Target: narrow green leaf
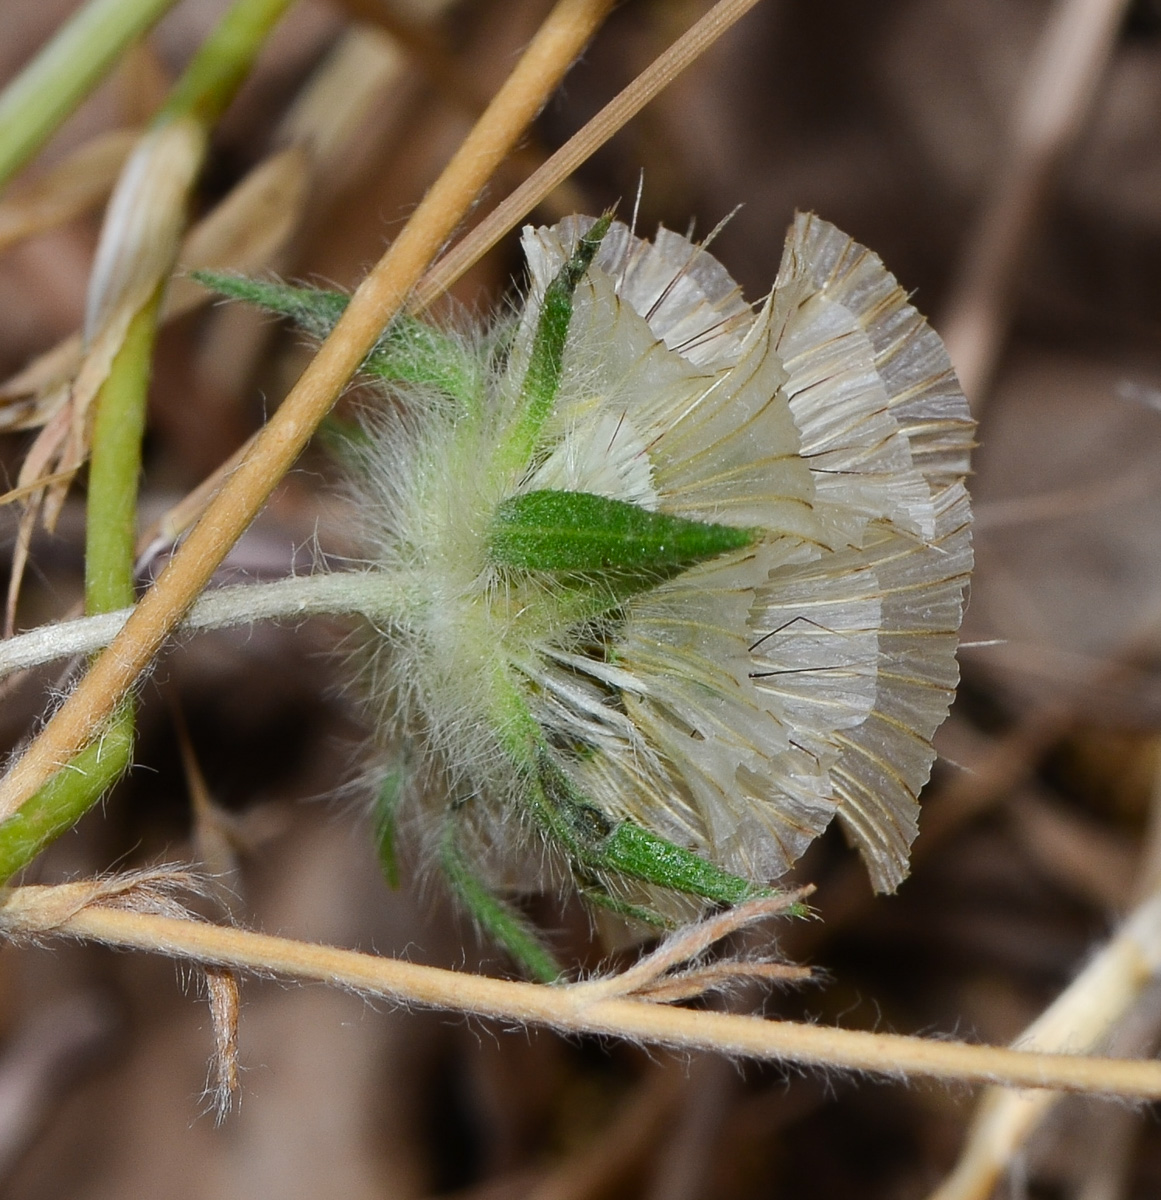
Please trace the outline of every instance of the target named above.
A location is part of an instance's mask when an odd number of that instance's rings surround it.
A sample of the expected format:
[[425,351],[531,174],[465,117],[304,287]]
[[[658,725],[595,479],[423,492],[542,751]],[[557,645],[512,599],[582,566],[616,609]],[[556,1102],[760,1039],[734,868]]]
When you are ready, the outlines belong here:
[[248,303],[277,315],[288,317],[314,337],[323,338],[330,332],[349,302],[349,297],[342,293],[289,285],[279,281],[206,270],[195,270],[190,273],[191,277],[208,289],[228,298]]
[[[457,400],[469,411],[478,405],[482,369],[478,357],[469,347],[426,322],[401,314],[392,321],[360,368],[363,374],[393,382],[433,387]],[[330,333],[350,301],[345,293],[286,284],[275,280],[250,278],[211,271],[193,271],[191,277],[217,294],[257,306],[268,312],[289,318],[312,337],[321,340]]]
[[254,61],[270,34],[293,0],[235,0],[208,36],[173,87],[154,123],[190,115],[208,129],[215,125],[249,74]]
[[[600,876],[615,873],[668,889],[719,903],[734,904],[768,893],[767,889],[722,869],[696,853],[686,850],[630,821],[615,821],[579,792],[544,745],[536,756],[536,774],[542,800],[555,819],[546,825],[543,814],[536,813],[549,835],[555,837],[572,860],[578,875],[600,880]],[[644,909],[630,914],[639,919],[647,919]]]
[[672,923],[650,909],[619,899],[603,889],[601,885],[596,882],[581,888],[581,894],[585,900],[629,920],[636,921],[659,930],[664,930],[671,927]]
[[562,370],[564,350],[573,309],[573,294],[596,255],[612,220],[611,214],[605,214],[581,237],[573,254],[549,284],[544,295],[530,358],[522,389],[532,413],[540,415],[540,423],[554,402]]
[[544,984],[557,982],[564,975],[560,965],[541,941],[530,922],[512,906],[490,891],[467,865],[455,841],[453,826],[449,824],[441,851],[441,864],[448,883],[457,898],[482,931],[504,949],[526,976]]
[[534,451],[544,424],[553,409],[564,365],[564,353],[573,310],[573,297],[577,287],[596,255],[613,219],[610,212],[594,223],[582,237],[572,255],[549,284],[543,298],[527,367],[521,388],[521,411],[512,433],[502,450],[501,459],[505,466],[518,468],[527,463]]
[[515,496],[502,503],[495,516],[488,552],[496,564],[532,570],[568,572],[656,572],[664,575],[677,566],[689,566],[754,542],[755,530],[701,522],[652,511],[630,503],[585,492],[542,490]]
[[399,889],[400,879],[396,848],[396,819],[406,780],[406,766],[400,763],[395,765],[386,773],[375,799],[373,809],[374,837],[381,869],[385,879],[392,889]]
[[26,866],[44,849],[78,822],[122,775],[131,758],[134,735],[134,705],[128,702],[115,713],[105,733],[69,762],[67,768],[57,772],[15,813],[0,823],[0,885]]

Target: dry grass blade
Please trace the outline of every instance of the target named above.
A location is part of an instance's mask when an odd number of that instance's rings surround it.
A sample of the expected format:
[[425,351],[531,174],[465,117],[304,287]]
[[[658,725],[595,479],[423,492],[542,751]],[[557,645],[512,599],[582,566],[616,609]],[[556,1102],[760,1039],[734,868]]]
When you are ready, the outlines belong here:
[[204,977],[207,990],[214,1038],[214,1051],[211,1062],[211,1073],[208,1087],[209,1099],[216,1118],[219,1123],[228,1115],[239,1085],[238,1070],[238,1027],[240,1008],[240,986],[236,975],[230,970],[210,966],[204,969]]
[[[1023,1048],[1075,1053],[1089,1050],[1101,1043],[1161,968],[1161,896],[1155,896],[1142,904],[1062,995],[1016,1041]],[[993,1089],[981,1101],[967,1144],[952,1175],[932,1194],[931,1200],[985,1200],[1019,1148],[1058,1099],[1050,1092],[1011,1092]]]
[[[310,183],[309,161],[301,147],[292,147],[273,155],[254,168],[213,210],[192,227],[176,255],[183,269],[228,269],[250,273],[269,266],[287,245],[302,218]],[[0,430],[20,430],[44,425],[69,398],[74,382],[81,389],[81,372],[86,361],[84,340],[78,335],[64,339],[0,385]],[[180,277],[168,288],[162,318],[170,321],[211,300],[211,296],[201,287]],[[107,356],[107,346],[99,362],[90,369],[95,378]],[[92,380],[85,381],[84,391],[91,390]]]
[[72,472],[62,472],[56,475],[44,476],[34,483],[16,487],[0,495],[0,507],[27,498],[43,487],[67,480],[72,476]]
[[71,415],[67,405],[68,393],[62,389],[59,401],[44,427],[37,436],[25,457],[18,477],[16,490],[25,494],[27,500],[18,525],[7,589],[4,616],[4,637],[11,637],[15,627],[16,611],[23,574],[27,565],[32,536],[41,512],[46,492],[50,488],[59,493],[68,487],[75,473],[75,467],[70,466],[58,471],[53,469],[53,464],[61,460],[71,426]]
[[[42,406],[52,415],[23,464],[17,486],[25,488],[40,484],[28,504],[20,525],[5,607],[5,633],[11,635],[33,528],[41,512],[47,529],[55,528],[72,477],[88,456],[91,408],[128,333],[131,323],[168,276],[184,229],[187,198],[204,153],[206,137],[203,127],[190,120],[173,120],[142,137],[122,171],[109,205],[91,276],[87,302],[82,358],[62,406],[56,408],[56,398],[65,395],[63,383],[51,388],[52,400]],[[59,481],[45,486],[43,479],[50,474]]]
[[0,385],[0,431],[14,431],[40,427],[48,422],[67,401],[70,386],[83,356],[83,340],[78,332],[65,339],[35,359]]

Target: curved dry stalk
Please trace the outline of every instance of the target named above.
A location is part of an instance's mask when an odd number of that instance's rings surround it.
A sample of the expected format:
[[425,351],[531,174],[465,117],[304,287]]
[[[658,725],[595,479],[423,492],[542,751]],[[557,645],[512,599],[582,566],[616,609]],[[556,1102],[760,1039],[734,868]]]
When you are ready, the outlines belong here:
[[637,989],[634,994],[654,1002],[673,1003],[706,995],[711,992],[736,989],[741,984],[793,984],[810,982],[814,977],[812,969],[779,962],[758,962],[746,960],[726,960],[665,976],[654,983]]
[[758,0],[721,0],[702,18],[692,26],[534,172],[422,278],[408,302],[412,312],[423,311],[486,254],[511,229],[702,54],[755,4]]
[[[680,929],[664,940],[656,950],[629,968],[615,975],[575,984],[574,991],[581,991],[593,999],[647,992],[652,995],[657,987],[668,982],[662,977],[672,969],[697,957],[718,941],[750,925],[774,915],[790,911],[814,892],[813,885],[796,890],[759,898],[726,910]],[[743,969],[747,964],[717,964],[722,967],[735,966]],[[732,974],[734,978],[746,972],[740,969]]]
[[[919,1077],[1148,1098],[1161,1097],[1161,1062],[1104,1059],[840,1029],[710,1011],[673,1008],[639,999],[596,998],[583,986],[546,986],[473,975],[191,920],[93,904],[105,885],[88,883],[22,887],[9,892],[0,910],[0,924],[10,936],[37,939],[51,937],[79,938],[267,976],[316,981],[408,1005],[449,1010],[520,1024],[544,1025],[563,1032],[598,1034],[687,1050],[700,1050],[815,1068],[863,1071],[892,1078]],[[120,904],[132,902],[122,891]]]
[[[1034,1049],[1084,1051],[1099,1044],[1161,969],[1161,896],[1154,896],[1141,905],[1079,976],[1018,1039],[1018,1044]],[[1021,1145],[1060,1098],[1049,1091],[992,1091],[980,1103],[968,1141],[952,1174],[932,1195],[930,1200],[985,1200]]]
[[476,198],[485,182],[531,121],[606,14],[612,0],[559,0],[504,85],[400,234],[360,286],[340,321],[254,444],[249,455],[225,484],[155,586],[147,593],[113,646],[103,654],[0,784],[0,817],[10,816],[91,740],[126,694],[310,438],[391,317],[399,310],[410,290]]

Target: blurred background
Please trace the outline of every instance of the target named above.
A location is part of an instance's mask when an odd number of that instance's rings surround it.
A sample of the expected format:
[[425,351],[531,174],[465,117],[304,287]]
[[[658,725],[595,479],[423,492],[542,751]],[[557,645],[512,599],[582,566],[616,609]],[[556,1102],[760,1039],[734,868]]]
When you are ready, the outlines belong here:
[[[1003,1043],[1020,1034],[1161,874],[1161,9],[1156,0],[766,0],[546,202],[536,219],[631,204],[643,172],[640,226],[707,232],[733,211],[713,250],[756,300],[771,286],[793,211],[814,210],[878,252],[946,339],[980,423],[973,489],[978,563],[964,635],[962,692],[944,731],[910,878],[895,897],[875,898],[837,833],[814,846],[797,873],[816,884],[819,921],[774,929],[785,955],[822,968],[820,981],[796,992],[735,996],[728,1003],[819,1022]],[[0,1189],[9,1197],[412,1197],[885,1200],[927,1196],[954,1163],[976,1098],[969,1089],[827,1077],[502,1028],[453,1016],[403,1012],[324,989],[247,980],[243,987],[240,1108],[217,1128],[203,1098],[212,1035],[197,979],[162,960],[87,947],[0,948]],[[225,876],[234,917],[253,928],[449,966],[504,971],[429,880],[392,892],[380,877],[358,779],[364,735],[335,650],[348,630],[337,621],[202,636],[165,653],[144,691],[135,769],[102,806],[39,861],[30,877],[41,883],[128,866],[193,859]],[[284,182],[264,226],[280,233],[259,264],[292,278],[352,288],[398,229],[548,10],[547,0],[298,0],[219,130],[197,202],[206,213],[273,152],[306,146],[307,166]],[[310,353],[296,333],[242,308],[193,302],[165,326],[152,387],[142,513],[157,519],[226,460],[286,393]],[[1021,1154],[1000,1195],[1115,1200],[1161,1195],[1161,1133],[1153,1113],[1090,1100],[1064,1103]],[[0,377],[9,378],[79,327],[102,205],[100,187],[61,224],[0,241]],[[491,190],[498,199],[709,7],[701,0],[625,0]],[[22,197],[92,139],[143,123],[225,6],[218,0],[182,0],[66,126],[5,199]],[[310,450],[230,557],[222,578],[273,578],[352,551],[326,452]],[[36,532],[16,623],[23,628],[67,614],[82,593],[83,486],[68,499],[54,534]],[[0,73],[9,78],[71,10],[62,0],[0,0]],[[458,304],[484,313],[512,294],[522,268],[511,237],[454,289]],[[45,670],[5,688],[0,730],[9,745],[27,736],[62,675]],[[546,899],[533,907],[573,962],[600,962],[584,912]],[[1161,993],[1149,988],[1110,1048],[1117,1054],[1152,1054],[1161,1035]],[[11,487],[33,434],[0,439],[0,470]],[[19,507],[0,509],[6,554],[15,543]]]

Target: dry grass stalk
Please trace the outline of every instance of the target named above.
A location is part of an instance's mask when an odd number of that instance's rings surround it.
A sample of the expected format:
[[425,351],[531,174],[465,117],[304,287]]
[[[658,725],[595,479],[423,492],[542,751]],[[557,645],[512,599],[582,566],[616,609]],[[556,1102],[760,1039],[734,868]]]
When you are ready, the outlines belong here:
[[[1147,986],[1155,980],[1161,961],[1161,899],[1155,874],[1157,839],[1152,835],[1146,842],[1137,871],[1138,908],[1077,979],[1018,1040],[1017,1044],[1071,1050],[1117,1040],[1118,1026]],[[930,1200],[985,1200],[1035,1131],[1040,1128],[1062,1098],[1047,1092],[1015,1093],[992,1089],[981,1098],[968,1140],[951,1175],[932,1196]],[[1161,1011],[1137,1019],[1149,1028],[1130,1030],[1132,1042],[1150,1041],[1161,1022]],[[1155,817],[1161,810],[1161,773],[1154,781],[1151,808],[1155,830],[1161,827]]]
[[446,291],[526,215],[702,54],[730,27],[755,5],[758,0],[721,0],[649,66],[484,219],[419,282],[408,304],[411,311],[422,311]]
[[[1161,897],[1154,897],[1142,904],[1071,985],[1016,1042],[1022,1047],[1075,1053],[1089,1050],[1102,1042],[1151,980],[1161,971]],[[954,1172],[932,1195],[931,1200],[985,1200],[1019,1148],[1059,1098],[1048,1091],[1006,1091],[994,1088],[982,1099],[966,1147]]]
[[[137,886],[132,880],[18,888],[9,893],[0,914],[9,937],[38,940],[50,937],[80,938],[263,975],[320,982],[414,1006],[451,1010],[523,1025],[541,1025],[565,1032],[613,1036],[649,1044],[821,1068],[860,1071],[896,1078],[922,1077],[1148,1098],[1161,1097],[1161,1063],[1076,1056],[848,1030],[680,1008],[619,996],[595,997],[589,985],[550,987],[462,973],[169,916],[155,915],[156,898],[135,901]],[[109,887],[114,887],[116,907],[107,906]]]

